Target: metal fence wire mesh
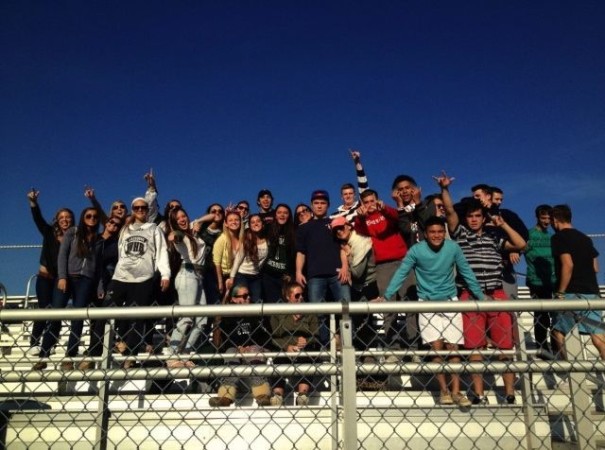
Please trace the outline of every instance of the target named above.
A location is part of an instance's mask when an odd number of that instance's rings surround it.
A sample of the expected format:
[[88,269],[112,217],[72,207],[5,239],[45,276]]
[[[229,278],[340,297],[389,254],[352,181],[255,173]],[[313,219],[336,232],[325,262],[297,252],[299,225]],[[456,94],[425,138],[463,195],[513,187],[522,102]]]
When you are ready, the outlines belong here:
[[[381,449],[386,448],[441,449],[596,448],[605,442],[604,366],[589,337],[570,332],[566,341],[567,359],[561,359],[549,349],[537,348],[533,335],[533,311],[557,308],[567,314],[588,309],[603,310],[604,300],[555,303],[551,300],[522,300],[502,302],[413,302],[294,305],[284,304],[269,305],[38,310],[33,300],[24,308],[23,298],[13,298],[0,313],[2,358],[0,365],[0,447],[12,449],[157,449],[244,449]],[[486,321],[485,346],[431,348],[411,326],[420,314],[436,314],[420,328],[442,327],[441,320],[456,328],[462,325],[455,315],[467,313],[508,316],[511,321],[508,329],[495,329],[506,321]],[[33,323],[63,320],[55,347],[48,356],[40,357],[31,333]],[[67,350],[72,321],[84,318],[82,337],[74,357]],[[197,318],[203,318],[194,347],[187,343]],[[126,343],[125,334],[136,329],[136,345]],[[321,338],[322,317],[326,317],[327,339]],[[512,345],[502,345],[501,335],[511,335]],[[385,331],[385,316],[395,317]],[[460,388],[450,382],[460,377]],[[440,376],[449,383],[444,389]]]

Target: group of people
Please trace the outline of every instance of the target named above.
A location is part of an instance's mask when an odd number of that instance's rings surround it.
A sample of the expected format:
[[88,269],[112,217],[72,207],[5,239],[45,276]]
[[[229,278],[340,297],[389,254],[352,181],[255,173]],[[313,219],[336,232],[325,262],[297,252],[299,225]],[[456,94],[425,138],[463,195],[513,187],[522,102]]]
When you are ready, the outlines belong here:
[[[501,207],[503,190],[483,184],[472,187],[472,195],[455,203],[448,190],[454,179],[445,173],[435,177],[437,193],[424,197],[414,178],[406,174],[394,178],[391,195],[395,205],[389,207],[369,185],[358,151],[350,151],[357,177],[357,186],[347,183],[341,187],[342,204],[330,214],[330,194],[324,190],[313,190],[309,205],[300,203],[294,210],[282,203],[275,206],[272,192],[264,188],[257,194],[258,213],[250,214],[250,204],[244,200],[226,208],[214,202],[201,217],[191,219],[179,200],[170,200],[161,214],[158,208],[156,179],[148,172],[146,196],[133,199],[128,213],[126,202],[117,200],[106,214],[90,187],[84,192],[92,204],[81,212],[77,225],[72,211],[62,207],[49,225],[42,217],[36,190],[28,194],[33,218],[44,239],[36,288],[40,308],[65,308],[70,297],[75,307],[229,304],[291,302],[353,301],[415,300],[426,301],[504,300],[517,297],[514,266],[525,251],[530,289],[535,298],[573,298],[598,295],[596,252],[589,238],[571,227],[571,212],[566,205],[537,207],[537,226],[529,232],[517,214]],[[322,349],[332,340],[324,316],[294,314],[272,317],[270,321],[249,317],[182,317],[166,323],[165,338],[171,355],[166,363],[169,368],[196,367],[189,355],[200,353],[202,348],[218,348],[228,364],[262,364],[267,349],[285,352],[283,361],[312,362],[305,352]],[[438,353],[432,360],[441,362],[444,349],[451,352],[448,360],[459,361],[458,347],[472,350],[469,361],[481,361],[483,349],[490,345],[502,351],[513,349],[513,316],[507,312],[472,313],[408,314],[401,323],[397,314],[387,314],[380,334],[371,316],[355,316],[355,348],[360,351],[383,346],[387,351],[386,363],[401,363],[401,349],[408,349],[414,360],[423,344]],[[536,313],[536,341],[543,350],[564,353],[563,338],[578,319],[605,359],[605,339],[599,329],[600,315],[595,311],[581,315]],[[155,321],[117,320],[115,350],[130,357],[142,350],[154,351]],[[441,404],[487,404],[482,374],[472,374],[473,394],[470,400],[461,390],[459,376],[438,374]],[[62,327],[59,320],[33,323],[29,355],[41,356],[34,369],[45,369]],[[250,382],[253,395],[260,406],[283,404],[284,381],[254,377]],[[237,378],[221,378],[217,394],[209,402],[214,407],[228,406],[236,399]],[[73,357],[78,355],[83,322],[72,321],[63,370],[74,370]],[[105,321],[93,321],[87,356],[101,356]],[[307,405],[311,382],[303,376],[295,383],[298,405]],[[514,374],[503,375],[506,402],[515,403]],[[94,360],[82,359],[77,368],[85,371],[95,367]],[[136,358],[126,358],[123,368],[133,367]],[[378,363],[374,356],[365,356],[361,363]],[[551,236],[547,228],[551,223],[557,234]],[[501,352],[500,359],[508,360],[507,352]]]

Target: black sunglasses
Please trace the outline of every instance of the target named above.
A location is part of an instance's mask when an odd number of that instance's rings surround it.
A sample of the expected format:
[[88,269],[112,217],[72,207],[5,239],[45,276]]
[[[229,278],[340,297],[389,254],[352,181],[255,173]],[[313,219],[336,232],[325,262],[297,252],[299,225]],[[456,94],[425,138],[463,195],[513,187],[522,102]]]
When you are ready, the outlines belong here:
[[148,206],[144,205],[134,205],[136,206],[132,206],[132,210],[135,211],[146,211],[150,208]]
[[244,294],[234,295],[231,297],[235,298],[239,298],[246,299],[250,297],[250,294],[246,293]]

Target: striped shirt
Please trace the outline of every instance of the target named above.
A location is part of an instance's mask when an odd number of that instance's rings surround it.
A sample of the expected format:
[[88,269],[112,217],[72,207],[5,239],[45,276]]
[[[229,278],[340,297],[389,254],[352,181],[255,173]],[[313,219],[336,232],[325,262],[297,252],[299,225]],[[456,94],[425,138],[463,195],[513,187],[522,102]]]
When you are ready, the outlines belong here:
[[[502,288],[502,281],[503,261],[501,253],[506,241],[491,231],[484,228],[480,235],[472,231],[464,225],[459,224],[452,234],[452,238],[457,241],[461,248],[481,287],[485,291],[489,291]],[[463,280],[458,276],[456,281],[459,288],[467,288]]]

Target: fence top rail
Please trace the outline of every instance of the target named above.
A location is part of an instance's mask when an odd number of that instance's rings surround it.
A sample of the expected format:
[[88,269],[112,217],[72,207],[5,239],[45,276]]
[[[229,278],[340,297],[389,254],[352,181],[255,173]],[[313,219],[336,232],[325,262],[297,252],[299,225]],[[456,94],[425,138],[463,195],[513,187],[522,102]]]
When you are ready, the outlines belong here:
[[453,302],[449,301],[371,302],[357,302],[349,303],[343,302],[292,304],[283,303],[273,304],[191,306],[169,306],[90,308],[36,309],[0,309],[0,321],[54,320],[103,319],[147,319],[188,316],[193,317],[278,315],[283,314],[371,314],[392,313],[474,312],[503,311],[513,312],[534,311],[564,311],[605,310],[605,299],[555,300],[551,299],[539,300],[473,301]]

